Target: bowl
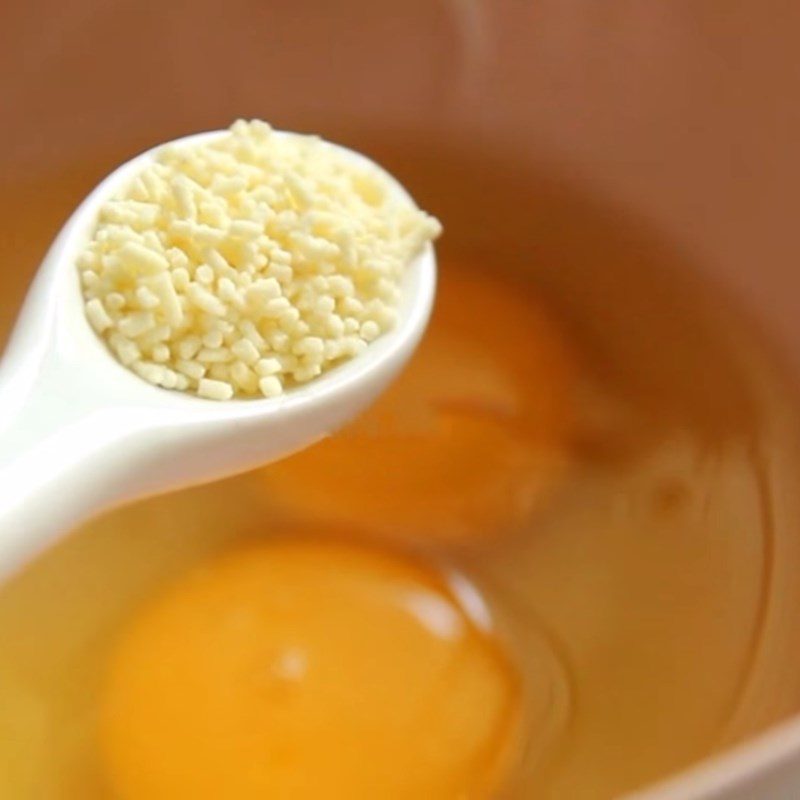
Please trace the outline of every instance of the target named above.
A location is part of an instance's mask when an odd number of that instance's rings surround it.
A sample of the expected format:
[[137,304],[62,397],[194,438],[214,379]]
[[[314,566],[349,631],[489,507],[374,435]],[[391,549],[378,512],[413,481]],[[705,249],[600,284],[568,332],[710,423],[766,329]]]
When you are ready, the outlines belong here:
[[[796,147],[800,126],[790,93],[800,25],[800,5],[777,15],[755,2],[727,9],[686,1],[627,4],[454,0],[413,0],[389,6],[364,0],[253,3],[233,0],[221,11],[213,2],[99,4],[78,0],[67,10],[54,0],[15,4],[3,15],[7,36],[0,81],[10,117],[0,130],[0,173],[14,190],[0,198],[2,217],[13,222],[0,235],[7,262],[0,281],[0,324],[6,330],[52,234],[89,187],[115,164],[161,140],[224,126],[237,117],[263,117],[280,128],[315,131],[374,156],[414,189],[421,205],[441,215],[449,227],[448,238],[474,251],[490,252],[500,244],[523,261],[527,252],[591,264],[620,264],[612,288],[619,293],[635,280],[647,284],[646,261],[656,259],[708,282],[745,312],[795,376],[800,369],[800,321],[795,306],[800,287],[800,242],[794,233]],[[636,795],[637,800],[777,800],[800,795],[800,714]],[[454,197],[446,188],[457,183],[470,189]],[[35,203],[37,215],[19,213]],[[796,669],[787,654],[785,670]]]

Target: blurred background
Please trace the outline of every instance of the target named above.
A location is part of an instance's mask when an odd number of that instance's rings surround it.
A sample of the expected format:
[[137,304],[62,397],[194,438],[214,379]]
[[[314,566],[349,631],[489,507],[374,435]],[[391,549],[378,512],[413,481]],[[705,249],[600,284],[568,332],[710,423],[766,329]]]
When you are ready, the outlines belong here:
[[[90,185],[117,162],[160,141],[194,131],[224,126],[237,117],[261,116],[281,128],[316,131],[365,149],[381,132],[485,152],[487,157],[573,188],[650,227],[710,271],[730,274],[739,293],[770,306],[769,325],[796,336],[794,301],[800,243],[793,234],[798,188],[800,112],[793,102],[799,82],[796,45],[800,31],[800,6],[790,0],[768,2],[592,0],[406,0],[396,3],[349,0],[186,2],[11,0],[0,9],[0,161],[4,271],[17,270],[40,255],[51,233]],[[19,224],[20,209],[38,204],[35,231]],[[17,302],[22,285],[1,299],[3,318]],[[420,201],[445,214],[422,185]],[[47,197],[42,197],[42,176],[49,176]],[[53,172],[63,177],[54,197]],[[781,284],[764,279],[779,273]]]

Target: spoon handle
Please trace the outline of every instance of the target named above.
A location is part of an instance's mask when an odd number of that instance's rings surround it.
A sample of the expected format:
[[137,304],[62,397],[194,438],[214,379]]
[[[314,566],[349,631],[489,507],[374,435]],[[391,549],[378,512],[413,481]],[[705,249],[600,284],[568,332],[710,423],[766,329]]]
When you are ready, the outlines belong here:
[[81,377],[73,374],[69,380],[45,364],[27,362],[21,365],[5,361],[0,366],[0,577],[15,570],[44,547],[57,535],[88,515],[92,509],[106,505],[114,494],[125,465],[109,456],[125,434],[117,412],[109,409],[94,408],[80,400],[82,392],[69,392],[70,384],[80,383]]

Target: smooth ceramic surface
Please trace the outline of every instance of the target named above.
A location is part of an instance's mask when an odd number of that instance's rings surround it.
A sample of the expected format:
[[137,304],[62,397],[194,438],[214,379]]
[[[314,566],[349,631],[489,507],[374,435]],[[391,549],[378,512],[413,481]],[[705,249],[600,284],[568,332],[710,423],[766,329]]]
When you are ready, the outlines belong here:
[[[412,262],[405,277],[398,326],[374,342],[362,355],[277,398],[216,402],[150,385],[117,362],[86,321],[75,259],[93,229],[100,205],[155,157],[156,147],[124,164],[98,185],[67,222],[47,254],[27,298],[0,368],[0,576],[9,574],[81,519],[113,504],[191,484],[208,481],[283,457],[333,432],[373,401],[408,360],[420,339],[429,318],[435,290],[436,260],[431,244]],[[180,143],[196,143],[225,133],[213,132],[182,138]],[[342,148],[353,160],[364,161],[364,157]]]

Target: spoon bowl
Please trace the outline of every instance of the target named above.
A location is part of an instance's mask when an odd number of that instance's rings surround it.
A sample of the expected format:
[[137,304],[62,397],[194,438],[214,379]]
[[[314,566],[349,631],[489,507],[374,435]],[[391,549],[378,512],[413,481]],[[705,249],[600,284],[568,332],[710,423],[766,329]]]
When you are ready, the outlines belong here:
[[[101,206],[155,159],[161,144],[123,164],[100,183],[73,213],[51,246],[30,289],[0,367],[0,563],[6,572],[17,568],[77,522],[112,505],[188,485],[210,481],[282,458],[334,432],[374,401],[412,355],[427,325],[435,295],[436,264],[433,246],[428,243],[409,265],[402,283],[397,325],[368,346],[360,355],[273,399],[235,399],[219,402],[153,386],[118,362],[87,322],[76,262],[95,227]],[[198,144],[226,134],[225,130],[187,136],[169,144]],[[363,155],[339,147],[355,163],[369,162]],[[405,189],[394,181],[395,190],[407,199]]]

